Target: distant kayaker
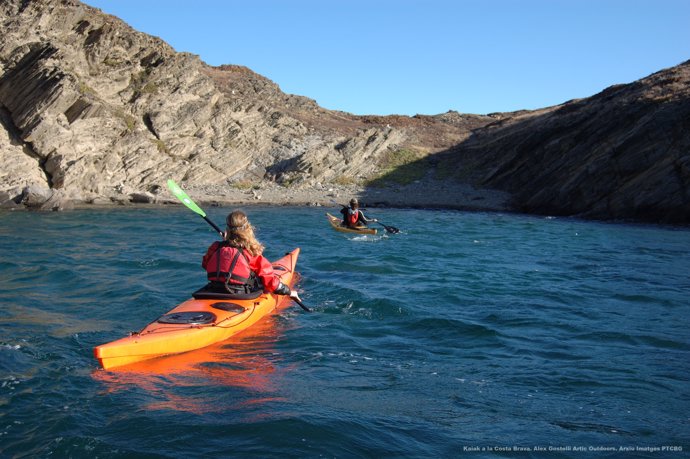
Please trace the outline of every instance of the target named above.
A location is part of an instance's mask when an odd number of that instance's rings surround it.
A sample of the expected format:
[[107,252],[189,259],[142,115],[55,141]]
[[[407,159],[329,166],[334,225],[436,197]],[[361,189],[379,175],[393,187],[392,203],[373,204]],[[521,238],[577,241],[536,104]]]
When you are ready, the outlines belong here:
[[202,259],[202,266],[207,272],[207,276],[213,287],[224,289],[231,293],[247,293],[263,288],[264,291],[280,295],[288,295],[297,301],[301,301],[296,291],[292,290],[280,281],[271,264],[263,255],[264,246],[256,239],[253,227],[244,212],[237,210],[230,213],[226,219],[227,228],[224,234],[224,240],[213,242]]
[[355,198],[351,198],[349,206],[343,206],[340,212],[343,216],[343,225],[351,228],[364,227],[369,223],[377,222],[377,219],[368,219],[359,208],[359,201]]

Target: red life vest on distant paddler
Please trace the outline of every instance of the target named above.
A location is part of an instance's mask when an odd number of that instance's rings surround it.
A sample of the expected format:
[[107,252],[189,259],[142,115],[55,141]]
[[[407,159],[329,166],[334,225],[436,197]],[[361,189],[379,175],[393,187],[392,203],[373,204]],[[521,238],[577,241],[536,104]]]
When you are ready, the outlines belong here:
[[347,213],[345,217],[347,226],[352,226],[350,227],[356,226],[359,218],[359,210],[357,209],[348,208]]

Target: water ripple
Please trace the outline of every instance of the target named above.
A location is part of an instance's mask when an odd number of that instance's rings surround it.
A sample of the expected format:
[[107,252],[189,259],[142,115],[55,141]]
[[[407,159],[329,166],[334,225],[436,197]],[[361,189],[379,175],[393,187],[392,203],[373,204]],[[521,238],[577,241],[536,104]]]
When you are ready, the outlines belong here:
[[[135,369],[108,372],[98,369],[92,347],[136,331],[186,298],[205,281],[199,260],[216,234],[184,207],[94,210],[53,213],[0,213],[0,457],[457,457],[468,446],[525,445],[688,445],[690,350],[690,232],[682,228],[598,223],[517,215],[377,208],[377,217],[404,230],[401,234],[354,239],[329,230],[320,208],[251,207],[247,210],[271,259],[300,246],[300,296],[315,311],[310,315],[293,306],[257,325],[255,331],[184,356],[169,356]],[[209,207],[209,218],[221,223],[229,209]],[[565,451],[560,457],[581,457]]]

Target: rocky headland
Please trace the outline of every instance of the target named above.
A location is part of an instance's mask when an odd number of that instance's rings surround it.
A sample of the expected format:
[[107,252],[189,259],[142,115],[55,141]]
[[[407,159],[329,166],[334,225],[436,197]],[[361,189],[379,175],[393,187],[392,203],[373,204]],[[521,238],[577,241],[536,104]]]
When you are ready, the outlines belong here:
[[136,31],[119,19],[74,0],[6,0],[0,3],[0,202],[2,208],[65,209],[73,206],[176,202],[164,185],[172,177],[199,203],[330,205],[357,196],[368,205],[512,211],[540,214],[687,224],[690,216],[690,60],[635,82],[611,87],[594,96],[539,110],[476,115],[451,112],[430,116],[360,116],[323,109],[309,98],[283,93],[276,84],[241,65],[208,66],[195,55],[179,53],[158,38]]

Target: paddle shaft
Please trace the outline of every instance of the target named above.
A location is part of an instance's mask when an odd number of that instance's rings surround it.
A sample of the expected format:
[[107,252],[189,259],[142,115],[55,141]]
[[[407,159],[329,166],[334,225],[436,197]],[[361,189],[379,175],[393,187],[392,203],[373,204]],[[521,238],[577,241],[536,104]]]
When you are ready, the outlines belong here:
[[302,301],[291,297],[293,301],[297,303],[301,308],[307,312],[312,312],[312,310],[305,305],[304,304]]
[[392,233],[398,233],[401,231],[397,228],[392,226],[389,226],[377,221],[377,223],[384,227],[387,232]]
[[224,237],[224,232],[212,221],[206,216],[201,217],[218,232],[221,237]]

